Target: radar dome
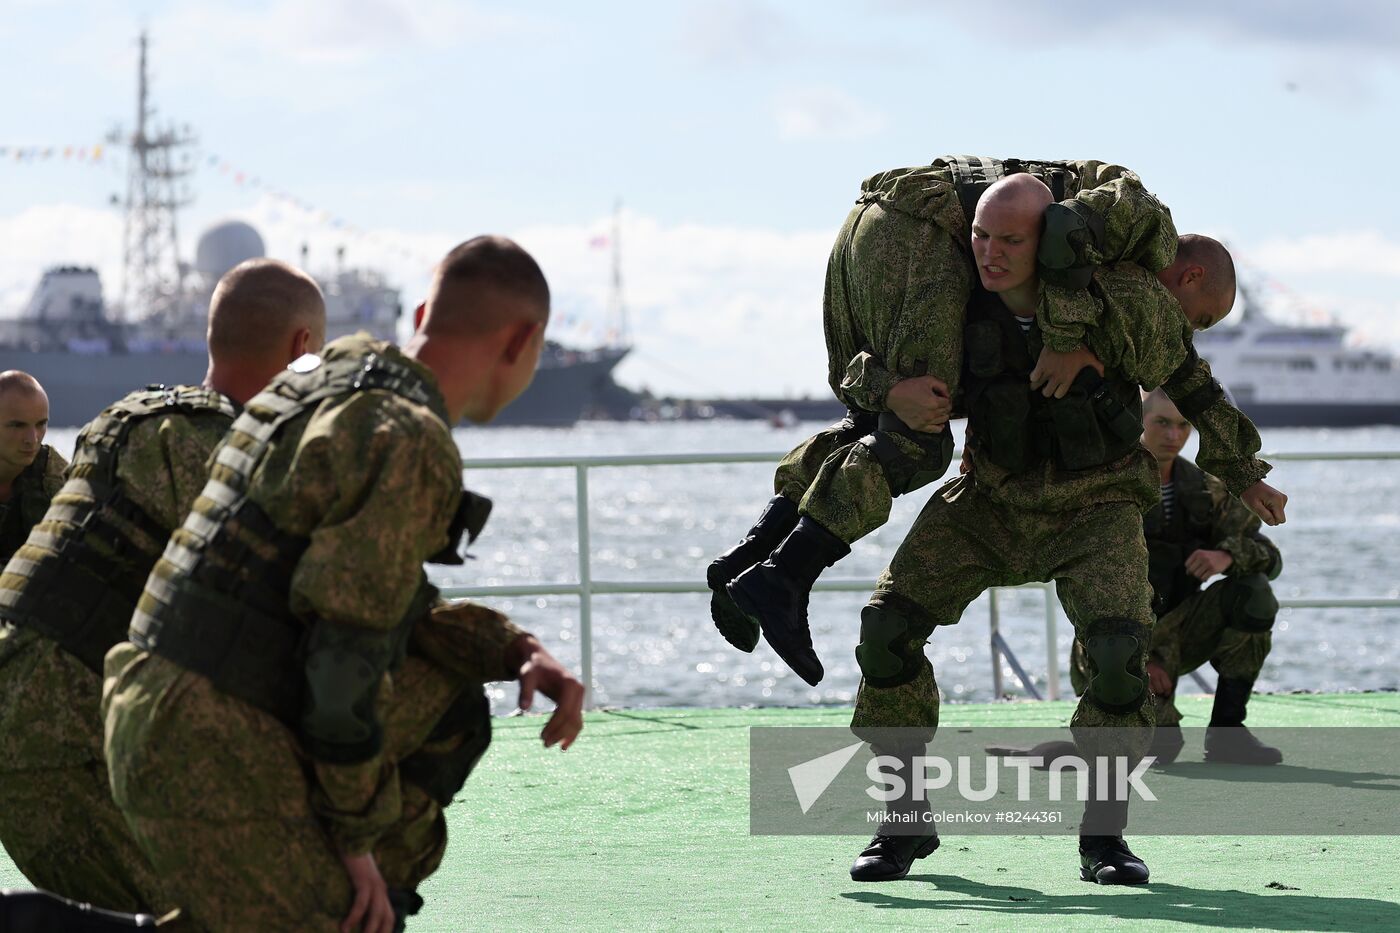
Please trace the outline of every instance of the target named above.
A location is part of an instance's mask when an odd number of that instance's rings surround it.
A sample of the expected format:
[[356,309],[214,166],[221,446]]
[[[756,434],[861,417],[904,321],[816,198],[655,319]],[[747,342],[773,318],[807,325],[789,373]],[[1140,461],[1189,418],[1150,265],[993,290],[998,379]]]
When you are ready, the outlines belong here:
[[250,225],[241,221],[232,220],[219,223],[207,229],[200,237],[196,248],[195,269],[212,282],[243,261],[265,256],[265,245],[259,233]]

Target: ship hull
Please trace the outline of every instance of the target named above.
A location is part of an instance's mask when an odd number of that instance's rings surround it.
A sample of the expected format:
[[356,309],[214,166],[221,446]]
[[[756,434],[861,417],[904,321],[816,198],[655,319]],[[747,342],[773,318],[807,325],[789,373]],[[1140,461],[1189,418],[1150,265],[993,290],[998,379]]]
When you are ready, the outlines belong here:
[[1383,403],[1369,404],[1326,402],[1311,403],[1295,402],[1271,402],[1267,403],[1240,403],[1241,410],[1259,427],[1357,427],[1383,425],[1400,425],[1400,403]]
[[34,376],[45,389],[50,401],[50,427],[76,427],[84,425],[109,405],[131,392],[151,384],[201,384],[207,372],[207,355],[201,352],[135,353],[92,355],[59,351],[29,351],[6,348],[0,350],[0,370],[20,369]]
[[[54,427],[77,427],[87,423],[110,404],[134,390],[156,383],[170,385],[202,383],[207,371],[207,355],[187,352],[89,355],[58,351],[28,351],[0,348],[0,370],[17,369],[30,373],[43,385],[50,399],[50,425]],[[567,365],[541,366],[527,391],[501,414],[493,424],[566,427],[576,423],[593,401],[594,393],[624,356],[626,351],[594,351]]]

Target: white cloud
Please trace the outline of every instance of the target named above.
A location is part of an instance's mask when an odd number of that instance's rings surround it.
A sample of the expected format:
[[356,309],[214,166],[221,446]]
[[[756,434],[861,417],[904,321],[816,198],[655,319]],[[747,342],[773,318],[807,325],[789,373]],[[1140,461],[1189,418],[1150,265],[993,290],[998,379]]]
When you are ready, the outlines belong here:
[[[622,382],[682,396],[826,393],[821,297],[825,264],[834,230],[790,233],[750,228],[668,224],[627,211],[622,227],[626,298],[636,351],[619,372]],[[425,294],[433,262],[462,237],[462,231],[444,232],[379,229],[353,234],[327,227],[312,216],[266,196],[246,210],[234,213],[260,230],[270,255],[298,263],[303,242],[309,246],[309,270],[321,275],[334,269],[337,246],[346,245],[346,265],[376,268],[403,291],[404,306],[411,309]],[[0,314],[13,314],[25,303],[44,267],[76,262],[98,266],[110,301],[120,292],[121,220],[116,214],[67,205],[48,205],[0,218],[0,245],[8,259],[0,271]],[[610,235],[610,217],[590,224],[539,226],[507,231],[539,259],[556,296],[552,334],[565,342],[586,346],[603,342],[610,324],[606,313],[611,271],[611,252],[590,245],[596,237]],[[182,255],[188,257],[208,218],[197,223],[185,217]]]
[[1271,267],[1298,273],[1342,273],[1393,278],[1400,278],[1400,241],[1388,239],[1380,231],[1365,230],[1354,232],[1310,235],[1301,237],[1272,239],[1249,249],[1251,260]]
[[[792,232],[750,227],[668,223],[626,210],[622,216],[623,271],[635,353],[618,372],[622,383],[688,397],[827,393],[821,303],[825,265],[835,228]],[[1400,350],[1400,242],[1373,230],[1270,239],[1251,246],[1236,239],[1231,243],[1270,313],[1303,322],[1331,316],[1353,328],[1353,338]],[[334,268],[336,247],[346,245],[346,264],[380,269],[401,290],[408,309],[424,296],[433,262],[462,237],[462,231],[379,229],[350,235],[267,196],[238,215],[260,229],[271,255],[297,262],[304,242],[308,243],[310,271],[324,274]],[[50,204],[0,218],[0,246],[8,260],[0,269],[0,312],[10,314],[23,305],[44,267],[61,263],[93,264],[101,270],[110,296],[120,288],[121,221],[116,212]],[[601,343],[606,333],[612,255],[592,242],[611,233],[611,217],[601,217],[591,223],[535,226],[508,231],[538,258],[556,295],[552,334],[565,342],[585,346]],[[204,223],[185,219],[187,257]]]
[[775,99],[773,111],[780,138],[791,140],[812,140],[839,141],[860,139],[878,134],[885,129],[889,121],[886,115],[841,90],[825,87],[810,87],[783,92]]

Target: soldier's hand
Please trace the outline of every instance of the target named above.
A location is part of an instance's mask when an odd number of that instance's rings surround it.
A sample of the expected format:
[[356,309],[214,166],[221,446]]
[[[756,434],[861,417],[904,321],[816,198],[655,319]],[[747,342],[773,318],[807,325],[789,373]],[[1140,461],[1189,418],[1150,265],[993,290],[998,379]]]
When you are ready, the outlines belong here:
[[514,658],[520,658],[518,679],[520,683],[519,708],[526,711],[532,706],[535,692],[539,692],[554,701],[556,708],[540,734],[546,748],[558,744],[562,750],[568,749],[573,743],[583,727],[582,710],[585,694],[584,685],[575,677],[531,635],[521,635],[511,647]]
[[1044,347],[1030,376],[1030,386],[1032,390],[1043,388],[1042,393],[1045,397],[1064,398],[1078,375],[1085,367],[1091,367],[1102,377],[1104,373],[1104,366],[1095,354],[1082,345],[1066,354]]
[[936,433],[942,431],[951,414],[951,403],[946,383],[933,376],[922,376],[902,380],[894,385],[887,394],[885,403],[889,410],[901,419],[910,429],[926,433]]
[[1227,551],[1199,549],[1189,555],[1184,564],[1184,568],[1188,574],[1200,580],[1204,581],[1217,574],[1223,574],[1233,563],[1233,558]]
[[388,897],[387,886],[377,867],[372,854],[367,853],[359,856],[341,856],[342,861],[351,880],[355,897],[350,913],[340,925],[341,933],[392,933],[395,923],[395,915]]
[[1260,480],[1243,491],[1240,497],[1241,501],[1266,524],[1272,526],[1282,524],[1286,521],[1285,508],[1288,498],[1284,493]]
[[1153,694],[1159,697],[1170,697],[1175,690],[1170,676],[1160,662],[1154,659],[1149,659],[1146,666],[1149,682],[1149,688]]

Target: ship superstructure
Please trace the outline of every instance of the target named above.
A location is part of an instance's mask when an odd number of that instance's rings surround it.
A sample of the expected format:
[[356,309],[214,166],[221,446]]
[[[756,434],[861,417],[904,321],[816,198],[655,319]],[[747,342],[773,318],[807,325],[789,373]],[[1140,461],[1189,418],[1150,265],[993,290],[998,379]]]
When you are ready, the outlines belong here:
[[[76,426],[87,422],[111,402],[148,383],[199,384],[207,372],[205,333],[209,303],[219,278],[242,261],[268,255],[262,235],[240,219],[216,223],[199,236],[192,264],[179,260],[176,212],[192,200],[184,182],[194,162],[190,152],[194,136],[188,127],[156,126],[147,71],[148,42],[144,33],[139,40],[136,129],[129,135],[114,131],[108,141],[127,150],[130,161],[124,223],[122,302],[107,305],[98,273],[89,267],[57,266],[47,270],[18,318],[0,319],[0,370],[21,369],[35,376],[48,390],[53,426]],[[531,388],[498,419],[498,423],[567,426],[578,421],[628,350],[624,345],[580,351],[549,342]],[[344,247],[340,247],[332,270],[315,274],[326,300],[328,339],[363,330],[385,340],[396,340],[404,308],[399,291],[376,270],[347,265]],[[615,309],[621,314],[621,275],[614,252]],[[303,246],[300,265],[314,274]]]
[[1400,423],[1400,368],[1391,352],[1347,344],[1348,328],[1337,324],[1298,325],[1283,323],[1266,315],[1248,288],[1240,287],[1244,306],[1238,324],[1226,324],[1195,335],[1195,345],[1239,406],[1257,425],[1278,427],[1351,426]]

